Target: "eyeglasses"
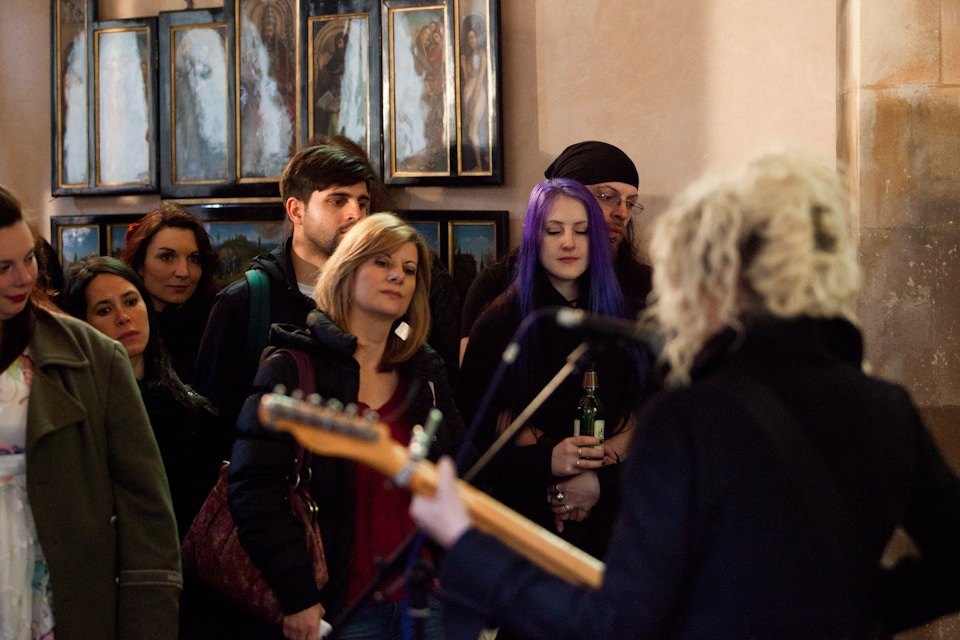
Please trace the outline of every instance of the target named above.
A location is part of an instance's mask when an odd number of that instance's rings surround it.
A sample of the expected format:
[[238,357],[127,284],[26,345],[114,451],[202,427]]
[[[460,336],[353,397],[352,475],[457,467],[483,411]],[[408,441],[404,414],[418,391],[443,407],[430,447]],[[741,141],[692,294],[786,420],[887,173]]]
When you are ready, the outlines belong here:
[[624,202],[628,211],[634,215],[638,215],[644,211],[644,206],[635,199],[631,200],[626,200],[619,195],[601,192],[598,192],[593,194],[597,199],[600,204],[612,208],[620,207],[621,202]]

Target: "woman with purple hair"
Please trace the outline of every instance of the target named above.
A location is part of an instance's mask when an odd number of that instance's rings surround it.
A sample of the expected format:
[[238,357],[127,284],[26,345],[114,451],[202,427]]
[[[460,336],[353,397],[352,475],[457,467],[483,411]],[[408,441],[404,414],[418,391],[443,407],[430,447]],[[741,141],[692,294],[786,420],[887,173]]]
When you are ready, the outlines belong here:
[[[582,391],[580,375],[570,375],[488,465],[484,476],[496,498],[593,555],[602,556],[607,544],[619,493],[619,464],[625,457],[636,407],[643,396],[648,369],[646,355],[638,350],[594,347],[580,363],[594,365],[600,385],[597,391],[605,410],[607,440],[584,435],[574,436],[574,418]],[[541,181],[532,191],[525,216],[515,278],[506,291],[480,316],[472,331],[463,360],[457,391],[457,404],[465,418],[473,418],[505,347],[525,316],[545,307],[575,307],[596,315],[624,316],[623,296],[613,268],[606,222],[595,198],[582,184],[570,178]],[[477,435],[477,451],[485,450],[558,371],[583,338],[579,331],[564,329],[544,318],[525,334],[517,361],[505,376]]]

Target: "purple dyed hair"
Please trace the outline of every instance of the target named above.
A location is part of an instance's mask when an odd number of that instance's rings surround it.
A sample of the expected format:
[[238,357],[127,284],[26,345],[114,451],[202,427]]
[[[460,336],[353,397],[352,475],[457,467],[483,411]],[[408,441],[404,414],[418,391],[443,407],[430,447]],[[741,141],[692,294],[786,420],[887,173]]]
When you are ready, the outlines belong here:
[[575,199],[583,205],[587,211],[588,227],[589,267],[582,278],[588,278],[589,299],[579,306],[591,313],[620,317],[623,313],[623,297],[613,265],[606,221],[594,196],[578,181],[565,178],[543,180],[532,189],[525,215],[515,280],[522,318],[534,310],[534,292],[535,274],[543,268],[539,259],[546,219],[557,197],[566,196]]

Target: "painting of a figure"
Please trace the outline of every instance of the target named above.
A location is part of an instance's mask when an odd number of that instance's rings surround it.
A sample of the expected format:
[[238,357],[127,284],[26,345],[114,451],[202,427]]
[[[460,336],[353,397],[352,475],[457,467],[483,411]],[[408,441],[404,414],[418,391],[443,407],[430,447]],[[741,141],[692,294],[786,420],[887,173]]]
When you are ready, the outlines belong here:
[[391,33],[390,56],[391,61],[392,169],[394,174],[412,173],[418,175],[448,175],[450,168],[446,85],[447,73],[446,49],[447,31],[443,6],[390,11]]
[[172,92],[174,127],[174,160],[172,182],[177,183],[222,181],[228,178],[227,161],[228,121],[226,28],[205,26],[174,29],[172,39],[173,73]]
[[114,185],[130,183],[150,184],[152,171],[150,141],[152,112],[151,97],[149,34],[146,28],[106,30],[96,32],[97,150],[97,184],[102,185]]
[[311,18],[310,25],[312,60],[312,71],[310,92],[312,119],[310,135],[344,136],[355,142],[369,152],[369,88],[370,82],[369,59],[369,33],[368,20],[365,14]]
[[57,114],[60,136],[59,140],[60,168],[59,181],[61,185],[86,186],[89,180],[88,171],[88,134],[87,51],[86,28],[88,20],[86,0],[63,0],[58,5],[58,33],[57,72],[60,79],[58,100],[59,106]]
[[[478,12],[469,13],[461,22],[459,35],[460,93],[460,159],[461,173],[489,172],[491,167],[490,159],[489,76],[488,68],[489,54],[488,50],[489,36],[487,28],[488,21],[486,14]],[[485,6],[486,0],[475,3],[478,7]]]
[[235,0],[239,6],[237,13],[239,23],[238,62],[239,110],[240,126],[239,145],[241,178],[277,178],[295,151],[297,126],[297,46],[298,10],[296,0]]

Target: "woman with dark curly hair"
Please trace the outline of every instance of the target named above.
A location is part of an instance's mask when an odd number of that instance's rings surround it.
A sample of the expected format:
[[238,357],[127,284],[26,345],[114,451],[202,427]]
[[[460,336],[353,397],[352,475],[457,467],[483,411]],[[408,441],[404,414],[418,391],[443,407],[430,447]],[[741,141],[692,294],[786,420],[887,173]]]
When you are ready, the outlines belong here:
[[176,372],[186,382],[192,382],[193,368],[214,296],[219,288],[214,277],[219,264],[219,259],[201,222],[183,207],[169,203],[164,203],[130,226],[127,232],[126,245],[120,257],[142,278],[157,316],[157,327],[170,354]]

